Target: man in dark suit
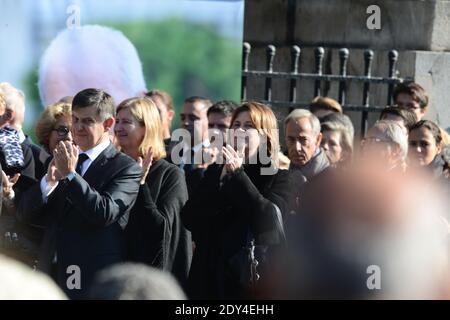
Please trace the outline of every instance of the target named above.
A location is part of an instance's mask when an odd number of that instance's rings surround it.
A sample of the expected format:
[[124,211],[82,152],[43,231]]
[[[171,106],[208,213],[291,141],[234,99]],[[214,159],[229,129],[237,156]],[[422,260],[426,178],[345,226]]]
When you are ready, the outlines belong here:
[[[72,109],[73,143],[69,141],[60,141],[54,153],[54,158],[49,166],[47,174],[40,182],[41,201],[47,206],[45,211],[48,216],[48,229],[44,238],[43,251],[40,261],[40,268],[49,271],[53,268],[58,283],[65,291],[70,298],[84,298],[96,272],[110,265],[123,261],[124,255],[124,247],[123,230],[128,219],[129,212],[137,197],[142,170],[132,159],[116,150],[109,138],[109,130],[114,124],[115,109],[113,100],[110,95],[103,91],[95,89],[84,89],[73,98]],[[24,210],[30,212],[34,210]]]

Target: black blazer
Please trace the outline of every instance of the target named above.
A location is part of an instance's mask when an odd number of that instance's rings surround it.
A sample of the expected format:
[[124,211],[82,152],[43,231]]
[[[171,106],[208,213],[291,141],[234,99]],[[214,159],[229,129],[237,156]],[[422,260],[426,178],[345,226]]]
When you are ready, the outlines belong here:
[[[133,159],[117,151],[111,143],[96,159],[91,165],[83,177],[76,175],[72,181],[62,180],[48,198],[47,203],[43,204],[41,192],[38,184],[34,185],[24,197],[29,197],[21,201],[20,215],[23,221],[33,221],[37,214],[42,214],[40,218],[45,220],[47,228],[44,237],[41,255],[39,261],[39,269],[50,273],[51,265],[56,253],[57,261],[56,279],[58,283],[70,298],[84,298],[96,272],[112,264],[124,261],[125,251],[124,234],[123,230],[128,219],[129,212],[135,202],[139,188],[139,181],[142,174],[142,170]],[[72,265],[77,265],[81,271],[81,289],[69,290],[66,285],[68,277],[67,268]]]
[[127,242],[128,260],[145,263],[151,266],[172,272],[182,285],[186,284],[187,278],[192,257],[192,244],[190,232],[185,229],[181,221],[180,212],[188,198],[187,189],[184,177],[183,170],[161,158],[152,164],[145,184],[141,185],[136,203],[131,211],[127,226],[125,230]]
[[274,175],[260,176],[259,171],[260,167],[255,165],[246,166],[244,170],[239,170],[226,176],[220,187],[220,176],[223,166],[214,164],[207,169],[198,189],[188,201],[182,211],[182,217],[186,227],[192,232],[192,236],[196,245],[189,277],[189,294],[192,299],[235,299],[244,297],[243,288],[235,277],[231,276],[230,263],[231,259],[247,244],[249,232],[258,240],[261,236],[275,230],[278,222],[274,218],[274,204],[278,207],[283,215],[288,214],[292,208],[295,187],[296,175],[290,174],[285,170],[280,170]]
[[42,150],[42,148],[34,143],[29,136],[26,136],[26,138],[23,142],[22,145],[26,145],[30,148],[33,159],[35,172],[34,176],[36,179],[40,179],[46,173],[47,169],[45,166],[45,162],[42,162],[40,158]]

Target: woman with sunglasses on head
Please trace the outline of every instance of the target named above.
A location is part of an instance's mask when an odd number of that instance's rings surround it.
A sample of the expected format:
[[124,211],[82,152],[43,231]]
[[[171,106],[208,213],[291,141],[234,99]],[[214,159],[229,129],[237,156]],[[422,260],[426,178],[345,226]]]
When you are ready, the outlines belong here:
[[143,174],[137,200],[130,213],[128,223],[125,229],[127,260],[143,263],[172,273],[183,287],[187,280],[192,254],[192,243],[190,234],[183,226],[180,216],[180,212],[188,197],[183,170],[163,159],[166,155],[161,119],[156,105],[150,98],[144,97],[142,98],[130,98],[120,103],[116,112],[116,121],[114,129],[116,141],[123,152],[139,163],[143,170]]
[[182,217],[187,228],[192,232],[195,248],[189,279],[189,296],[194,299],[238,299],[254,297],[255,290],[259,293],[260,284],[267,281],[265,265],[273,266],[274,261],[269,259],[266,265],[257,255],[258,267],[254,259],[247,260],[262,247],[275,248],[284,243],[283,216],[289,213],[292,207],[295,176],[288,174],[288,170],[279,170],[278,155],[279,149],[277,120],[269,107],[258,102],[245,102],[233,112],[228,143],[233,144],[222,147],[223,162],[217,162],[208,167],[199,187],[183,208]]

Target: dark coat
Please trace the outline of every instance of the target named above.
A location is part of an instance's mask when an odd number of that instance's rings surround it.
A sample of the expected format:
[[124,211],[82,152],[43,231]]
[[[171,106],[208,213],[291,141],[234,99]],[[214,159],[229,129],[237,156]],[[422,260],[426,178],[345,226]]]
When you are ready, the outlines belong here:
[[46,173],[47,169],[44,165],[45,161],[43,162],[41,158],[41,152],[43,151],[42,148],[35,144],[33,142],[29,136],[26,136],[26,138],[23,142],[22,144],[25,145],[29,146],[30,149],[33,157],[34,166],[34,170],[35,170],[34,176],[36,179],[40,179]]
[[[22,207],[19,211],[23,221],[34,221],[40,213],[40,220],[46,221],[46,229],[39,261],[39,269],[50,273],[55,253],[57,258],[56,271],[57,282],[70,298],[84,298],[96,272],[110,265],[124,261],[125,253],[124,228],[128,219],[129,212],[135,202],[139,188],[139,181],[142,174],[142,170],[133,159],[117,151],[111,143],[96,159],[91,165],[83,177],[76,174],[72,181],[62,180],[48,198],[47,203],[43,203],[41,192],[38,184],[34,185],[25,196],[29,198],[22,201]],[[72,264],[79,267],[81,271],[81,289],[68,289],[66,283],[69,276],[68,269]]]
[[314,176],[320,173],[326,169],[330,166],[329,161],[325,153],[322,149],[319,149],[319,152],[310,159],[305,165],[301,167],[297,166],[291,164],[289,170],[294,171],[300,171],[303,176],[308,180],[312,179]]
[[127,242],[127,259],[132,261],[145,263],[151,266],[172,272],[182,285],[186,285],[187,278],[192,257],[192,243],[190,233],[183,226],[180,215],[181,210],[188,198],[187,190],[182,169],[162,159],[153,163],[148,174],[145,184],[140,186],[138,197],[136,203],[131,211],[128,223],[125,231]]
[[[196,244],[189,279],[189,296],[194,299],[230,299],[243,298],[246,290],[232,274],[230,264],[232,260],[248,242],[250,233],[261,244],[263,235],[268,235],[277,228],[277,218],[273,204],[278,207],[283,215],[287,214],[290,210],[296,178],[295,174],[290,175],[287,170],[280,170],[274,175],[260,175],[260,167],[256,165],[251,165],[226,175],[223,180],[224,185],[220,186],[220,176],[224,166],[213,164],[206,170],[205,175],[198,189],[188,201],[182,211],[182,218],[187,228],[192,231],[193,238]],[[274,234],[272,239],[266,238],[266,244],[279,244],[280,239]]]

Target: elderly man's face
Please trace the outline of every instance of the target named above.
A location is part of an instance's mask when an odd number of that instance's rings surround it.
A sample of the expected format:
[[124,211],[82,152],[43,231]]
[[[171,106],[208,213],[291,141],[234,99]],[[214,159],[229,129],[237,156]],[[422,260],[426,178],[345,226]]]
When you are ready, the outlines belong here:
[[311,122],[309,118],[304,117],[297,119],[291,119],[287,124],[285,131],[285,140],[288,151],[288,155],[293,164],[297,166],[303,166],[307,164],[314,155],[322,140],[322,135],[320,132],[318,136],[314,136]]

